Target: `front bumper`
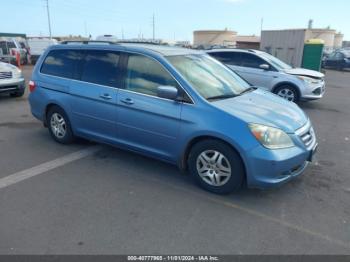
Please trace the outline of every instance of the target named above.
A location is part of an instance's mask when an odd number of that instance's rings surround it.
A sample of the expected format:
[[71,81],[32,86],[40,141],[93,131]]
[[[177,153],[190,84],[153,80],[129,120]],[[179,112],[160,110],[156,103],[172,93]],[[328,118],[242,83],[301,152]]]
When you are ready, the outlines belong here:
[[306,87],[304,91],[302,92],[301,96],[301,100],[307,101],[308,100],[314,100],[322,98],[326,90],[326,86],[324,81],[322,81],[322,82],[318,84],[314,84]]
[[14,79],[12,78],[10,79],[4,79],[0,80],[0,93],[10,93],[24,90],[25,88],[25,82],[24,78],[18,78]]
[[275,150],[271,150],[261,146],[255,148],[248,152],[249,157],[247,160],[248,164],[246,165],[247,177],[247,185],[251,188],[269,188],[281,185],[302,174],[312,159],[317,147],[317,141],[310,122],[309,122],[304,126],[295,132],[297,133],[291,135],[295,145],[294,147]]

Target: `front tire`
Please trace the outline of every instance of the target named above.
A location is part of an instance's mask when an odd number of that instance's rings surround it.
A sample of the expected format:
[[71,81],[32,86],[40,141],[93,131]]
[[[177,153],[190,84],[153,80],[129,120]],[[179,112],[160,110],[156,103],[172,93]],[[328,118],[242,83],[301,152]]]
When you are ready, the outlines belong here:
[[227,144],[218,140],[211,139],[202,141],[194,145],[188,157],[188,162],[189,172],[200,187],[211,192],[218,194],[226,194],[238,190],[242,186],[245,176],[244,165],[238,153]]
[[69,144],[73,142],[74,142],[75,138],[72,131],[69,119],[63,109],[57,106],[54,106],[49,109],[47,116],[47,121],[48,127],[50,134],[55,141],[62,144]]
[[274,92],[275,94],[288,101],[296,103],[300,100],[300,97],[298,92],[296,88],[290,85],[282,85],[278,87],[274,90]]

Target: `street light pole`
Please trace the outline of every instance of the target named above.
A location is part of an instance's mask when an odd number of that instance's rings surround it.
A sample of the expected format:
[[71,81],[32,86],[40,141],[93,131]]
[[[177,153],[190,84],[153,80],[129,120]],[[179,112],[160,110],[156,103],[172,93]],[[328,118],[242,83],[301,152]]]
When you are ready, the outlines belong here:
[[50,39],[52,38],[51,25],[50,15],[49,8],[49,0],[46,0],[46,4],[47,14],[48,19],[49,33]]
[[153,30],[153,42],[155,39],[155,15],[153,14],[152,24]]

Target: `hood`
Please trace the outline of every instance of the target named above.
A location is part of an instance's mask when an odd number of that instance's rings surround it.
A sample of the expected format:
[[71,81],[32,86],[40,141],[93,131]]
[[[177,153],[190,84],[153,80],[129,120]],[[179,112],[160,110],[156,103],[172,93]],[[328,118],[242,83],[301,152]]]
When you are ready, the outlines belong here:
[[287,69],[283,71],[288,74],[304,76],[316,78],[323,78],[324,76],[324,74],[314,70],[312,70],[301,68],[294,68],[290,69]]
[[304,113],[296,104],[283,99],[269,92],[258,89],[252,92],[228,99],[219,100],[211,103],[216,107],[247,123],[256,123],[279,128],[286,132],[291,133],[303,126],[308,120],[307,116]]
[[10,64],[2,62],[0,62],[0,71],[13,71],[16,67]]

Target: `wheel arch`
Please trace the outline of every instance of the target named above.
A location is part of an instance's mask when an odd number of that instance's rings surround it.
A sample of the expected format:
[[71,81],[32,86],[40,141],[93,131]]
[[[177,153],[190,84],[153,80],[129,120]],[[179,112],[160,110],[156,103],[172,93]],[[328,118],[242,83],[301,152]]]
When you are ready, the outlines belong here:
[[271,92],[274,93],[275,93],[276,89],[282,86],[286,85],[291,86],[296,89],[296,90],[298,93],[299,98],[301,98],[301,93],[300,89],[296,84],[289,81],[282,81],[284,82],[279,82],[276,84],[275,85],[272,89]]
[[44,113],[43,122],[45,127],[49,126],[48,125],[47,120],[47,116],[50,109],[55,106],[58,107],[64,111],[71,125],[71,122],[68,115],[66,110],[65,110],[63,106],[62,106],[58,103],[51,101],[53,102],[50,102],[46,105]]

